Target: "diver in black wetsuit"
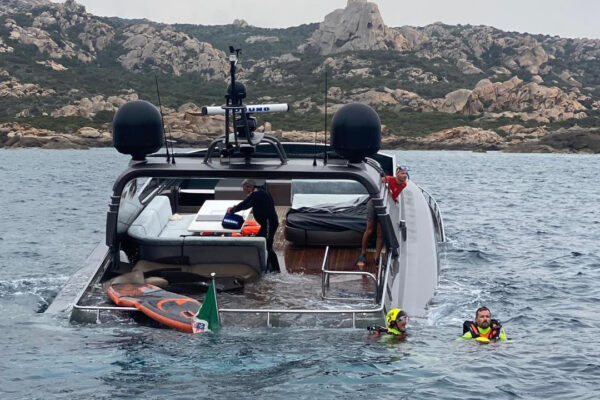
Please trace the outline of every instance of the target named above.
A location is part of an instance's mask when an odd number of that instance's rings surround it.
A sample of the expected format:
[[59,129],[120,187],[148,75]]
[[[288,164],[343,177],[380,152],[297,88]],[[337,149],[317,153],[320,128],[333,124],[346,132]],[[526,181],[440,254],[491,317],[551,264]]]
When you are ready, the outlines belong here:
[[251,208],[255,219],[261,226],[260,230],[257,235],[266,238],[266,243],[268,255],[267,266],[268,270],[274,272],[280,272],[280,268],[278,260],[273,248],[274,236],[279,225],[273,199],[269,193],[265,190],[256,186],[256,182],[252,179],[245,179],[242,183],[242,190],[248,195],[245,200],[233,207],[230,207],[226,212],[233,213]]

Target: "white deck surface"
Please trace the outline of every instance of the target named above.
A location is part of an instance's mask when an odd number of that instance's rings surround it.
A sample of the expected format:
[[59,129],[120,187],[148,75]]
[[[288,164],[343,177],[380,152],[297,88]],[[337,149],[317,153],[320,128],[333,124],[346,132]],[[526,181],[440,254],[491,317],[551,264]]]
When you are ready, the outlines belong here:
[[[187,231],[194,232],[234,233],[237,232],[237,233],[241,232],[241,228],[237,230],[223,228],[221,224],[228,208],[234,206],[241,202],[238,200],[206,200],[189,226]],[[246,219],[250,213],[250,208],[236,213]]]

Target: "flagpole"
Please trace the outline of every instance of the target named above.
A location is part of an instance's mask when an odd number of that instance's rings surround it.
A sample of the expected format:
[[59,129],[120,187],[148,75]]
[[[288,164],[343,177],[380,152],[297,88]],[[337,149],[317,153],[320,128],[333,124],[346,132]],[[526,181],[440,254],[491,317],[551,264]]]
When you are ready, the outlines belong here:
[[220,315],[218,303],[217,298],[217,293],[216,289],[215,280],[216,273],[214,272],[211,273],[212,282],[214,290],[214,297],[215,305],[217,313],[217,318],[219,326],[221,325]]

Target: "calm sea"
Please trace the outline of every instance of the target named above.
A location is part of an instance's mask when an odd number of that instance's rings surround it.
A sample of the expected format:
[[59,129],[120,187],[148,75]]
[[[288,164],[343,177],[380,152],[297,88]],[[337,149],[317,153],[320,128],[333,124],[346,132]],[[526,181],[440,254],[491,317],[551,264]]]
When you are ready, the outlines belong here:
[[[456,152],[396,152],[400,163],[412,166],[411,178],[435,196],[444,214],[448,241],[441,249],[442,267],[440,284],[427,318],[410,320],[408,341],[392,345],[374,341],[361,330],[344,329],[258,328],[224,327],[218,334],[193,336],[137,324],[133,322],[76,325],[42,313],[73,272],[78,269],[93,247],[104,238],[105,217],[114,179],[125,167],[128,159],[110,148],[81,151],[0,150],[1,204],[0,247],[0,399],[132,399],[253,398],[328,399],[351,398],[440,399],[600,399],[600,347],[598,315],[600,308],[600,156],[579,155],[538,155]],[[483,346],[470,342],[457,342],[463,320],[472,318],[475,309],[483,303],[492,309],[494,317],[501,319],[511,342]]]

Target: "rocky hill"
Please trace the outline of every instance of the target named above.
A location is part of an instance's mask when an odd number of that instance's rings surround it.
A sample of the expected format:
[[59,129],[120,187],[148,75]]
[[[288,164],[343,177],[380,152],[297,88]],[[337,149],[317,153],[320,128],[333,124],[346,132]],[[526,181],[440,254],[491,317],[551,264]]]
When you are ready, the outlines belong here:
[[159,82],[162,101],[170,129],[181,145],[203,144],[222,131],[218,119],[202,119],[189,112],[198,106],[222,104],[228,76],[227,45],[243,48],[239,77],[247,84],[250,102],[288,102],[293,111],[284,115],[264,115],[258,119],[263,128],[288,139],[301,139],[322,128],[324,107],[324,74],[328,71],[330,112],[353,100],[369,104],[377,109],[385,126],[384,142],[388,147],[427,148],[502,149],[513,151],[562,151],[597,152],[600,121],[600,39],[575,39],[507,32],[486,26],[451,26],[438,23],[422,27],[388,27],[376,4],[362,0],[348,0],[347,8],[331,11],[321,23],[283,29],[268,29],[251,26],[241,19],[222,26],[168,25],[142,20],[95,17],[73,0],[55,4],[46,0],[3,0],[0,9],[0,146],[80,147],[110,145],[110,120],[120,105],[137,97],[157,103],[155,75]]
[[302,52],[322,54],[330,54],[361,50],[403,50],[411,47],[407,39],[399,32],[386,26],[376,4],[370,3],[365,0],[348,0],[347,8],[336,10],[326,16],[324,20],[313,34],[306,44],[301,45],[298,49]]

